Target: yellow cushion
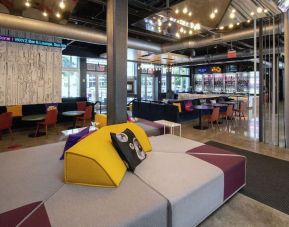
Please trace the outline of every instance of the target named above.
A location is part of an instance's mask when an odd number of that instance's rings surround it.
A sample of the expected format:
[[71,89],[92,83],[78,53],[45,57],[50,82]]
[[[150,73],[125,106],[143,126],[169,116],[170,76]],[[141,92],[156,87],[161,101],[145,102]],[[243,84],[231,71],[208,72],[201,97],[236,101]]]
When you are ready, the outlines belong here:
[[12,106],[7,106],[6,109],[7,107],[7,112],[11,112],[13,117],[16,117],[23,116],[22,111],[22,105],[14,105]]
[[178,111],[181,112],[182,112],[181,103],[174,103],[172,104],[178,107]]
[[101,128],[107,125],[107,115],[103,114],[96,114],[95,117],[95,122],[96,122],[100,123],[98,127],[99,128]]
[[120,183],[124,176],[126,171],[126,167],[124,163],[113,146],[111,141],[110,132],[118,133],[123,131],[127,128],[133,131],[143,147],[145,149],[151,148],[148,138],[142,128],[133,123],[125,123],[114,125],[104,127],[88,136],[66,151],[65,156],[65,161],[64,176],[65,182],[84,185],[106,187],[117,187]]

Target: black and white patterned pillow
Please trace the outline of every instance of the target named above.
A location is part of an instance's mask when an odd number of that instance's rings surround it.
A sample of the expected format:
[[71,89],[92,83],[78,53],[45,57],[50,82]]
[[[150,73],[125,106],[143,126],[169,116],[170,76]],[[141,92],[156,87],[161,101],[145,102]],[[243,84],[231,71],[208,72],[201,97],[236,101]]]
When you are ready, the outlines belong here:
[[143,150],[143,149],[138,140],[132,131],[128,129],[126,129],[126,130],[120,133],[110,133],[112,141],[113,144],[120,156],[125,162],[127,164],[128,170],[134,172],[135,169],[137,165],[138,165],[146,158],[146,154]]

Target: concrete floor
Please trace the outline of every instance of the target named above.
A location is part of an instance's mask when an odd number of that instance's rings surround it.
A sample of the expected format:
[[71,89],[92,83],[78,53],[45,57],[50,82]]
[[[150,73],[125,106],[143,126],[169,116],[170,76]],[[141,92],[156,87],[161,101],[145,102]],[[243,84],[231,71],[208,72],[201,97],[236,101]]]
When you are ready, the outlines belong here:
[[[182,124],[182,136],[191,139],[202,142],[206,142],[211,140],[237,147],[254,152],[289,161],[289,150],[258,142],[258,128],[254,128],[255,122],[251,112],[249,112],[250,119],[242,120],[237,119],[234,121],[228,123],[224,122],[221,124],[219,130],[216,126],[207,130],[197,130],[192,127],[197,124],[197,121],[186,122]],[[285,214],[263,204],[239,193],[236,194],[236,195],[204,221],[200,226],[205,227],[230,227],[235,226],[250,227],[257,226],[263,227],[268,226],[289,227],[289,215]],[[7,147],[12,144],[21,144],[22,148],[57,142],[63,139],[61,133],[57,134],[56,130],[51,128],[47,137],[30,138],[26,135],[36,129],[33,129],[18,131],[14,133],[14,140],[12,143],[8,134],[4,134],[0,143],[0,152],[9,150]],[[59,124],[58,129],[60,131],[65,129],[72,124]]]

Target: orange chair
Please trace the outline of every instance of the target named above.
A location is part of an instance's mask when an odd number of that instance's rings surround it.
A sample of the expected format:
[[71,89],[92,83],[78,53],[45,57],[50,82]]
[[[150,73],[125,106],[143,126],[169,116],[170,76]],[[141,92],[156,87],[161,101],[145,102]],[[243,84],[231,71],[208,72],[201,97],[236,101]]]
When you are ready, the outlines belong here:
[[239,105],[239,109],[234,109],[235,117],[237,114],[238,112],[239,114],[240,119],[243,117],[245,120],[245,103],[244,102],[240,102]]
[[207,120],[209,124],[210,122],[212,127],[213,127],[213,122],[216,122],[217,124],[218,129],[219,127],[219,122],[218,124],[220,113],[220,107],[214,107],[211,115],[207,115],[203,116],[203,119]]
[[86,122],[88,119],[89,124],[91,123],[92,115],[92,106],[90,105],[91,106],[87,106],[85,109],[85,114],[84,112],[83,116],[79,117],[76,118],[76,122],[79,121],[83,122],[82,123],[82,127],[85,127],[86,126]]
[[57,109],[52,109],[48,111],[47,112],[46,116],[44,120],[45,121],[38,122],[37,124],[37,128],[35,134],[35,138],[39,132],[39,129],[41,125],[45,126],[45,133],[47,138],[48,125],[49,126],[55,125],[53,126],[57,129],[56,125],[57,121],[58,112]]
[[78,112],[79,111],[85,111],[86,107],[86,102],[82,101],[80,102],[76,102]]
[[10,133],[12,139],[13,139],[12,126],[12,114],[11,112],[8,112],[0,114],[0,140],[1,138],[1,134],[3,130],[8,129]]
[[227,108],[226,112],[220,112],[220,115],[223,117],[225,117],[227,124],[228,122],[228,118],[232,118],[234,113],[233,109],[233,105],[228,105]]

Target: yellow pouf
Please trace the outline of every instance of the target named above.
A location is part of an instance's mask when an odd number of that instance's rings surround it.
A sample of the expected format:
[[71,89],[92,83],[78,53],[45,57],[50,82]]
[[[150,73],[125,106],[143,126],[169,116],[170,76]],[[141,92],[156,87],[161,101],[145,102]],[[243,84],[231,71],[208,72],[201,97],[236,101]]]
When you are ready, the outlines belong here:
[[143,129],[134,123],[126,123],[114,125],[104,127],[88,136],[66,151],[64,162],[65,160],[64,174],[65,182],[77,184],[104,187],[117,187],[120,183],[124,176],[127,168],[115,149],[112,144],[110,134],[111,132],[115,133],[119,133],[128,128],[133,131],[145,151],[151,151],[151,145]]

